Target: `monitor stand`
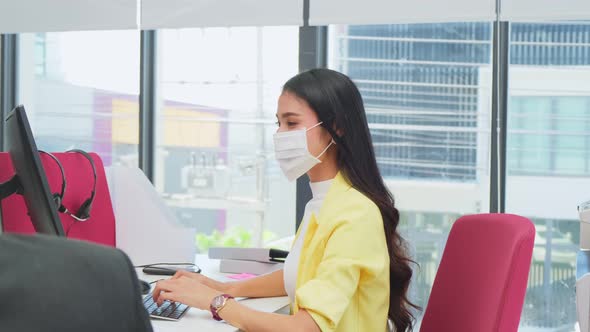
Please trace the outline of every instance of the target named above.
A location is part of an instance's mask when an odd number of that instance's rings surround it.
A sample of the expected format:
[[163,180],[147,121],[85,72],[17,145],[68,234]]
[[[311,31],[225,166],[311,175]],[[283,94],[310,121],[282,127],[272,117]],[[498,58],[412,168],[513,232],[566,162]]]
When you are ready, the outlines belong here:
[[21,193],[22,189],[21,184],[17,176],[16,175],[6,182],[0,184],[0,235],[3,231],[2,209],[1,202],[2,200],[16,193]]

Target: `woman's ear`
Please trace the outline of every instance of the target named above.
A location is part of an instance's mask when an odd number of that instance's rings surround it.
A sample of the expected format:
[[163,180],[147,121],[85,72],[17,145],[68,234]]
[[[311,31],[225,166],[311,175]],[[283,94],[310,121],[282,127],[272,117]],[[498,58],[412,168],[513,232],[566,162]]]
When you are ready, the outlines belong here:
[[339,129],[337,128],[335,122],[332,126],[332,130],[335,132],[338,137],[342,137],[344,133],[342,129]]

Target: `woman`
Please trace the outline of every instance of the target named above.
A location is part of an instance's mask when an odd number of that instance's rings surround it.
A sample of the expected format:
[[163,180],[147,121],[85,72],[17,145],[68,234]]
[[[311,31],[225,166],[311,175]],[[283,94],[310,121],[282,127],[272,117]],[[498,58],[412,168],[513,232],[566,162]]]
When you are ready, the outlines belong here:
[[[413,320],[407,293],[412,273],[402,238],[397,232],[399,217],[393,198],[381,178],[376,161],[361,95],[352,81],[346,75],[327,69],[314,69],[295,76],[286,83],[278,102],[278,130],[274,137],[275,154],[281,168],[290,181],[307,173],[310,179],[313,198],[306,206],[303,220],[283,270],[244,281],[229,283],[217,282],[199,274],[179,273],[169,280],[158,282],[154,292],[154,299],[160,303],[165,300],[177,301],[200,309],[212,311],[213,316],[246,331],[386,331],[388,317],[397,332],[412,330]],[[258,312],[236,302],[232,297],[265,297],[290,295],[293,315],[286,315]]]

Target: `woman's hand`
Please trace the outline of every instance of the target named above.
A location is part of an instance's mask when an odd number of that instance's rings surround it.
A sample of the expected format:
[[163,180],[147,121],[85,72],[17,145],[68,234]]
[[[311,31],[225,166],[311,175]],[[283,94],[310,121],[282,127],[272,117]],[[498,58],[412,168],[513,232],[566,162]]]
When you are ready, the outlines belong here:
[[194,279],[202,282],[203,280],[208,279],[210,279],[206,277],[200,273],[196,273],[187,271],[185,270],[180,269],[170,278],[172,279],[176,279],[184,276],[190,278],[190,279]]
[[219,291],[225,293],[228,291],[228,285],[225,283],[216,281],[203,275],[199,273],[190,272],[185,270],[178,270],[171,279],[178,279],[182,277],[186,277],[198,281],[208,287]]
[[213,298],[223,293],[207,286],[195,278],[191,278],[187,276],[182,276],[176,277],[176,274],[172,279],[160,281],[158,281],[152,295],[159,307],[165,300],[182,303],[192,307],[198,308],[204,310],[209,310]]

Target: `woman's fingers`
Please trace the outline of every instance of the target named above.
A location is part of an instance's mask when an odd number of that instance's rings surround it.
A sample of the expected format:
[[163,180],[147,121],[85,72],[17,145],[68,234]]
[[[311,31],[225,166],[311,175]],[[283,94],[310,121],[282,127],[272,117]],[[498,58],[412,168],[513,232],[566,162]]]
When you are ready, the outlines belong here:
[[159,281],[157,282],[153,292],[152,293],[153,300],[159,304],[157,305],[161,305],[162,301],[160,299],[161,294],[165,292],[170,292],[172,291],[172,287],[174,287],[174,280],[170,279],[171,280],[165,280]]
[[162,305],[165,302],[163,301],[180,302],[177,298],[177,293],[175,292],[170,292],[162,291],[159,295],[157,300],[156,302],[158,306],[158,307]]

